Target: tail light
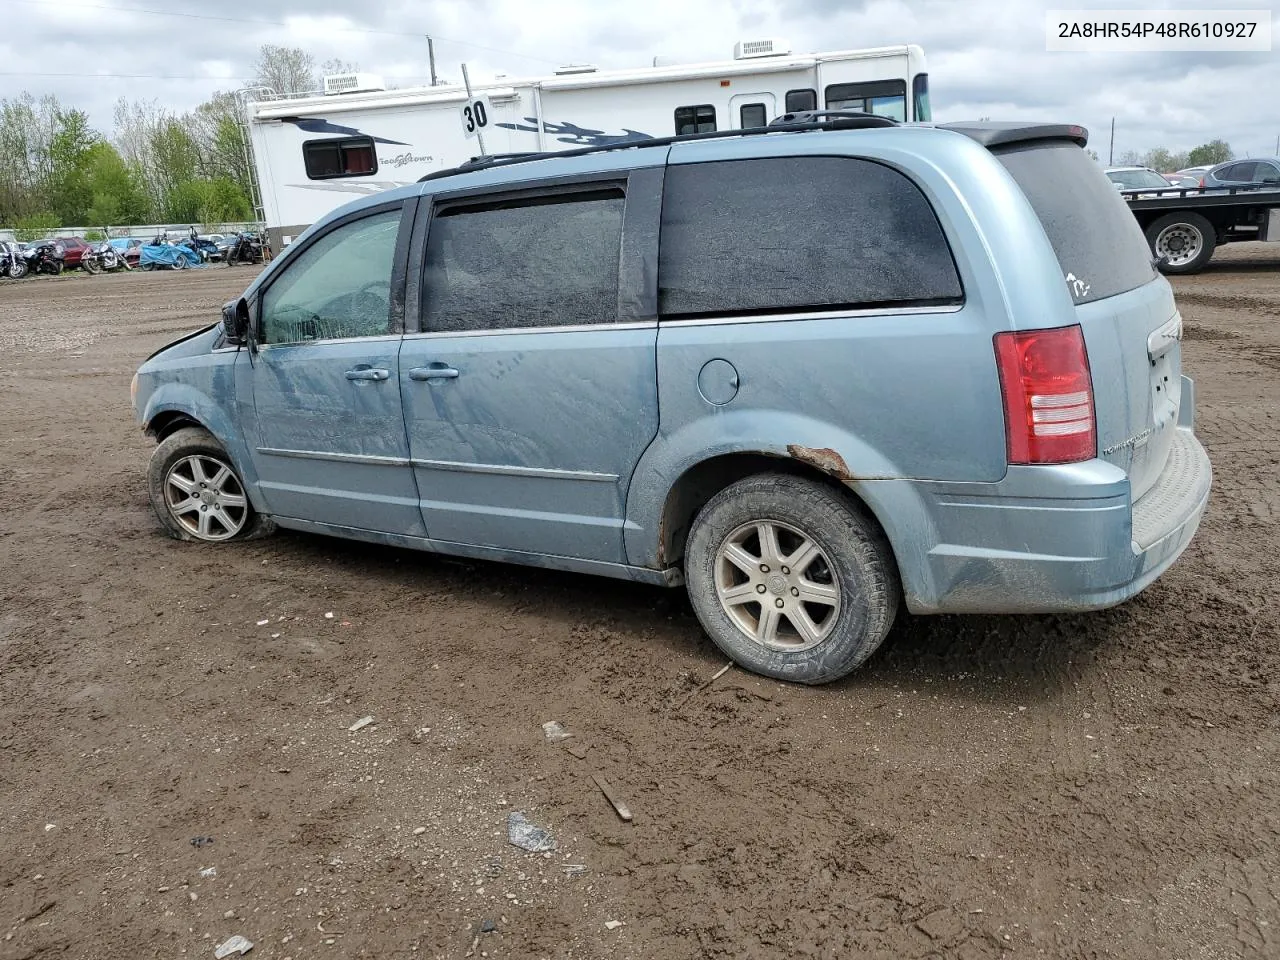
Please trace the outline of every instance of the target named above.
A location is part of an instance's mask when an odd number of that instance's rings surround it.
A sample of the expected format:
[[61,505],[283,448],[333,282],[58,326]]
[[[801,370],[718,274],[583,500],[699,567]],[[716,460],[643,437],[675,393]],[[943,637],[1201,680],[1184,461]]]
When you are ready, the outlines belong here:
[[1206,179],[1202,176],[1199,181],[1199,188],[1204,189],[1206,186]]
[[1008,459],[1011,464],[1047,464],[1077,462],[1096,457],[1097,434],[1091,378],[1081,327],[1077,325],[1051,329],[996,334],[994,343],[1005,411]]

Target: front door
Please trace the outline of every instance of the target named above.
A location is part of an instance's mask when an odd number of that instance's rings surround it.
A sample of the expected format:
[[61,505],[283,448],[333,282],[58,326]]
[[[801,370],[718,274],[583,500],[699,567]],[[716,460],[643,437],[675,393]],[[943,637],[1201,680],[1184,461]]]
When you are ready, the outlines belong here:
[[309,242],[264,288],[259,296],[258,349],[250,369],[257,433],[250,444],[263,496],[273,516],[361,529],[420,536],[425,535],[408,455],[397,375],[403,312],[392,308],[401,299],[391,293],[397,282],[403,290],[403,264],[396,270],[397,242],[403,230],[406,242],[412,219],[398,203],[350,218]]
[[420,333],[406,335],[400,366],[406,426],[426,526],[432,540],[617,563],[624,562],[623,530],[627,489],[634,466],[657,432],[656,329],[656,250],[661,168],[511,195],[436,199],[425,247]]

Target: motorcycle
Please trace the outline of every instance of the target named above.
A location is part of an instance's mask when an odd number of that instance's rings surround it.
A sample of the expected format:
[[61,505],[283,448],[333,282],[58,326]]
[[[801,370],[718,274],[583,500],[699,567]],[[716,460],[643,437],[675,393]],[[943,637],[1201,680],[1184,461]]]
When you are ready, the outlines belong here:
[[65,246],[60,242],[47,240],[32,245],[22,253],[26,266],[27,272],[32,274],[43,273],[51,275],[59,275],[64,269]]
[[0,278],[20,279],[27,274],[27,265],[22,256],[21,248],[18,244],[10,242],[0,242]]
[[82,258],[81,265],[85,271],[91,274],[115,270],[121,268],[127,270],[131,269],[125,260],[108,241],[104,241],[91,248]]
[[265,263],[270,257],[271,253],[270,248],[261,234],[255,232],[238,234],[233,238],[225,254],[226,265],[230,266],[240,263],[254,264]]
[[196,230],[192,228],[188,237],[181,244],[196,252],[200,258],[201,262],[207,262],[217,258],[220,254],[216,244],[197,235]]

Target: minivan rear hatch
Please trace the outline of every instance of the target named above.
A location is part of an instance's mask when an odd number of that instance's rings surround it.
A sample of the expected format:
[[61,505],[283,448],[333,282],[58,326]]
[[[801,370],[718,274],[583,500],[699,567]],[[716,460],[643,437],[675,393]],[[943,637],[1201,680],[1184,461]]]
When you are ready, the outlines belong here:
[[1181,391],[1180,320],[1169,283],[1156,272],[1146,240],[1132,213],[1099,166],[1082,148],[1081,138],[1056,138],[990,145],[991,150],[1018,183],[1037,214],[1057,256],[1086,343],[1094,392],[1099,456],[1127,471],[1134,501],[1154,486],[1165,466],[1175,435]]

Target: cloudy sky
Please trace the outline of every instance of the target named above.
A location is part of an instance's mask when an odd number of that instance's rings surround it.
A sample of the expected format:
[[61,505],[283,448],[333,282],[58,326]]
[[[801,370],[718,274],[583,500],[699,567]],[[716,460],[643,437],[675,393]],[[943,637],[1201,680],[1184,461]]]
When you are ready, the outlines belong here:
[[[88,111],[97,128],[109,131],[115,99],[153,97],[179,111],[248,80],[258,47],[265,43],[304,47],[319,61],[341,57],[404,87],[427,79],[426,33],[435,37],[440,75],[459,81],[461,61],[477,76],[540,74],[568,62],[591,62],[605,68],[645,66],[658,54],[688,61],[728,58],[737,39],[782,36],[798,53],[911,42],[925,47],[936,119],[1056,119],[1084,124],[1105,161],[1109,122],[1116,117],[1116,154],[1163,145],[1177,151],[1219,136],[1229,140],[1238,155],[1271,155],[1280,132],[1280,53],[1045,53],[1045,10],[1074,6],[1067,0],[646,0],[640,3],[610,0],[261,0],[255,3],[201,3],[184,0],[0,0],[0,97],[16,92],[51,93]],[[1280,44],[1275,5],[1242,0],[1130,0],[1118,3],[1093,0],[1079,7],[1172,9],[1257,8],[1271,21]]]

